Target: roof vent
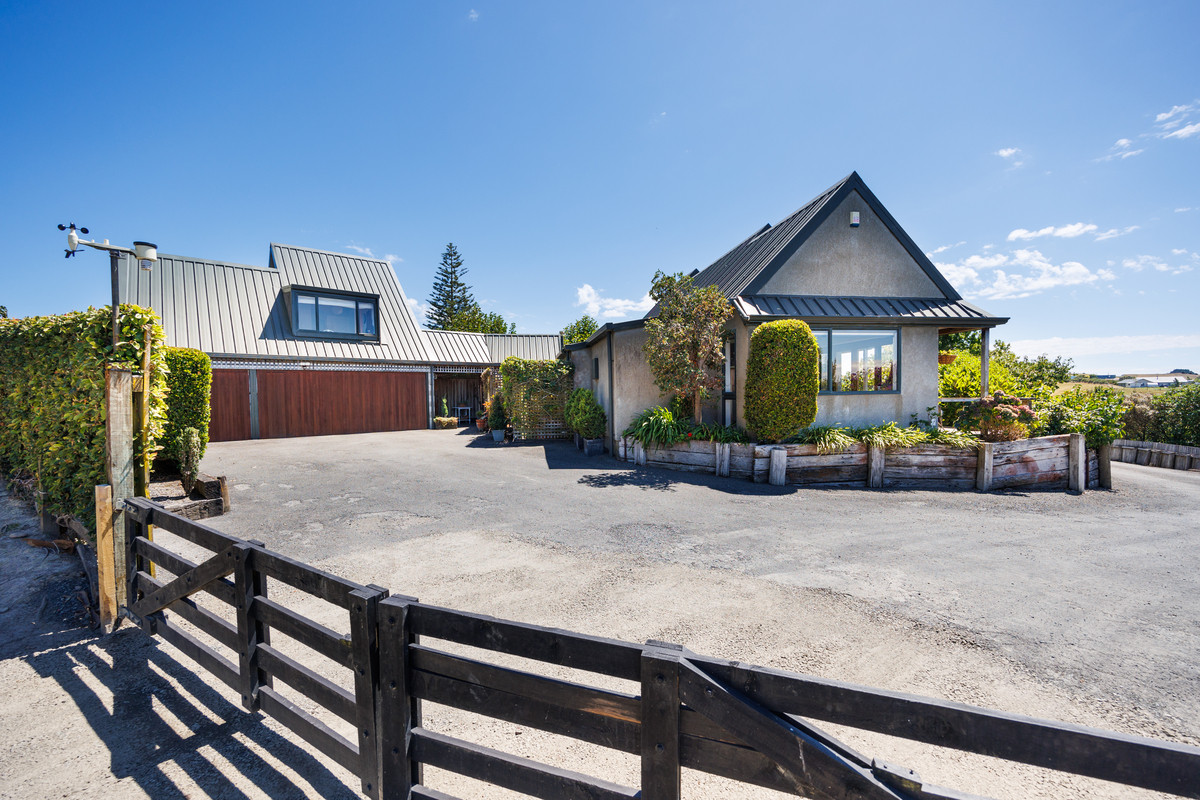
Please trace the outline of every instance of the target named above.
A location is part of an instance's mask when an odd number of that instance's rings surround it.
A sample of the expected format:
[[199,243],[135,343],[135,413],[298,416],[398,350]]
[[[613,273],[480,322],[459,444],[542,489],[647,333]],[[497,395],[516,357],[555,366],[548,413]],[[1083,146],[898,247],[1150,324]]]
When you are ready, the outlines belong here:
[[860,211],[850,211],[850,227],[860,227]]

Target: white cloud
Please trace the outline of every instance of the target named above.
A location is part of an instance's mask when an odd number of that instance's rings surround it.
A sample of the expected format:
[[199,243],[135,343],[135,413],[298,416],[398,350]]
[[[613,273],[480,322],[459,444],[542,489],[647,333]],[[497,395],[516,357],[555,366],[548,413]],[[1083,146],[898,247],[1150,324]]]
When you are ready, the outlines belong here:
[[[1147,269],[1177,275],[1192,271],[1193,267],[1186,264],[1177,266],[1173,266],[1166,261],[1158,257],[1149,255],[1139,255],[1135,257],[1123,259],[1121,263],[1122,267],[1140,272]],[[1181,251],[1174,251],[1177,255]]]
[[965,244],[965,241],[960,241],[954,244],[941,246],[926,254],[929,257],[946,251],[950,249],[958,247]]
[[1174,209],[1175,213],[1185,213],[1193,210],[1193,207],[1179,207]]
[[369,258],[386,261],[393,266],[397,263],[403,262],[405,260],[397,255],[389,253],[381,257],[374,254],[371,248],[352,244],[348,244],[345,249],[354,251]]
[[419,326],[423,326],[427,323],[429,307],[428,303],[422,303],[411,297],[406,297],[406,302],[409,308],[412,312]]
[[475,22],[478,20],[479,16],[478,12],[474,9],[471,9],[467,17],[470,22]]
[[1195,108],[1195,104],[1189,104],[1187,105],[1180,105],[1174,106],[1167,112],[1159,113],[1154,120],[1159,124],[1165,123],[1177,116],[1185,115]]
[[1118,140],[1111,146],[1106,154],[1096,159],[1096,161],[1104,162],[1116,159],[1125,159],[1135,156],[1144,152],[1144,148],[1133,149],[1133,141],[1127,138],[1123,138]]
[[1010,345],[1014,353],[1020,356],[1035,357],[1043,353],[1055,353],[1071,358],[1090,356],[1200,347],[1200,333],[1179,335],[1120,335],[1114,336],[1069,338],[1059,337],[1012,341]]
[[1172,249],[1172,254],[1179,255],[1185,255],[1189,252],[1185,249]]
[[1096,241],[1103,241],[1125,235],[1139,229],[1140,226],[1129,226],[1123,229],[1119,229],[1113,228],[1097,234],[1095,238]]
[[1115,280],[1117,275],[1109,269],[1091,270],[1079,262],[1070,261],[1055,265],[1039,251],[1030,249],[1019,249],[1008,255],[972,256],[955,264],[936,265],[952,283],[963,288],[967,297],[991,299],[1013,299],[1026,297],[1059,287],[1084,285]]
[[1061,238],[1074,238],[1098,230],[1098,225],[1079,222],[1060,227],[1049,226],[1035,231],[1019,228],[1010,232],[1007,238],[1008,241],[1029,240],[1046,236],[1051,236]]
[[1200,122],[1196,122],[1168,133],[1163,134],[1163,138],[1177,138],[1182,139],[1191,137],[1200,134]]
[[1002,148],[992,153],[1009,162],[1011,170],[1023,166],[1025,162],[1024,156],[1020,148],[1010,147],[1012,148]]
[[602,297],[600,293],[589,284],[585,284],[577,288],[577,306],[584,305],[586,313],[599,319],[625,318],[645,314],[655,305],[648,293],[639,300],[611,298]]

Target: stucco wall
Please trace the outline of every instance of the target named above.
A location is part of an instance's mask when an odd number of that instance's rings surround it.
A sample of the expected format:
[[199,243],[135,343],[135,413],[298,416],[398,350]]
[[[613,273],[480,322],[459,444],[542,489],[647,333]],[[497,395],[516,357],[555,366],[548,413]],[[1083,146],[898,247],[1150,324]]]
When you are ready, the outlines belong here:
[[654,377],[647,363],[642,349],[646,339],[646,333],[643,328],[614,332],[614,381],[621,389],[617,396],[613,416],[613,436],[617,437],[626,429],[634,416],[647,408],[663,404],[668,400],[654,383]]
[[[900,297],[941,297],[942,293],[859,195],[854,191],[843,201],[757,293],[768,294]],[[858,228],[850,227],[850,211],[859,211],[861,222]]]

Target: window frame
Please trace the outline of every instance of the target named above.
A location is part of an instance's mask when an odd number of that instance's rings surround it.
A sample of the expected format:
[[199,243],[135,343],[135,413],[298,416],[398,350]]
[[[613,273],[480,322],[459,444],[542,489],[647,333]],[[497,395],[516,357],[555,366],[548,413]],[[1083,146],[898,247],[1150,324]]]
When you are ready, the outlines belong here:
[[[287,305],[293,335],[300,338],[358,342],[380,342],[381,322],[379,295],[368,293],[295,285],[287,288],[286,292],[288,296]],[[354,319],[356,331],[343,333],[302,328],[300,324],[299,306],[301,297],[311,297],[315,299],[319,323],[320,298],[355,301]],[[368,303],[372,304],[375,326],[375,333],[360,333],[361,317],[357,303]]]
[[[903,367],[902,348],[902,328],[897,326],[843,325],[809,325],[814,335],[825,334],[829,336],[827,348],[823,355],[826,378],[818,392],[818,396],[864,396],[901,394],[902,390]],[[852,391],[846,390],[833,390],[827,387],[832,386],[833,372],[833,357],[832,334],[836,332],[851,332],[854,331],[878,333],[891,332],[895,337],[895,359],[893,389]]]

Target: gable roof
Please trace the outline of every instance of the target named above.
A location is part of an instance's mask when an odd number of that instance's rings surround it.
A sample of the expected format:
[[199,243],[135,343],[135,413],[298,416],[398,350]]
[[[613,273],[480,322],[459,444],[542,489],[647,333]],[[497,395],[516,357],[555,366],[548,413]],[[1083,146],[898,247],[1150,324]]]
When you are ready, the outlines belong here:
[[[429,363],[428,347],[389,262],[272,243],[269,267],[259,267],[163,254],[152,270],[139,270],[135,259],[122,259],[119,269],[119,288],[122,301],[152,307],[162,321],[169,346],[196,348],[217,357],[291,358],[406,363]],[[282,288],[293,285],[378,295],[380,339],[376,342],[299,338],[292,333]]]
[[855,171],[775,225],[766,225],[696,275],[693,280],[698,287],[714,285],[730,300],[741,295],[756,293],[766,282],[812,234],[838,205],[853,192],[858,192],[864,201],[948,300],[957,301],[962,299],[959,294],[877,199]]

